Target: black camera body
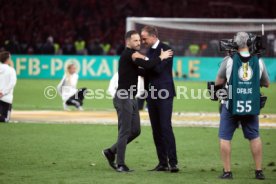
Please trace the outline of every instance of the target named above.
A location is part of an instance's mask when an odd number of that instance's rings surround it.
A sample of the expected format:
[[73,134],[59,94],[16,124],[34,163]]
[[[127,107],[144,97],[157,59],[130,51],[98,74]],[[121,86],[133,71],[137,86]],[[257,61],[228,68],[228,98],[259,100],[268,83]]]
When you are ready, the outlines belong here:
[[[250,54],[252,55],[256,55],[260,56],[264,53],[265,49],[263,45],[263,41],[262,36],[253,34],[254,33],[248,33],[249,37],[248,42],[247,40],[247,45],[249,48]],[[238,51],[238,47],[236,43],[235,43],[233,39],[223,39],[219,41],[219,47],[221,52],[228,52],[230,56],[231,55],[232,55]]]
[[207,83],[207,87],[210,97],[211,100],[213,101],[226,100],[228,97],[228,90],[223,86],[215,85],[215,82],[214,81],[210,81],[208,82]]

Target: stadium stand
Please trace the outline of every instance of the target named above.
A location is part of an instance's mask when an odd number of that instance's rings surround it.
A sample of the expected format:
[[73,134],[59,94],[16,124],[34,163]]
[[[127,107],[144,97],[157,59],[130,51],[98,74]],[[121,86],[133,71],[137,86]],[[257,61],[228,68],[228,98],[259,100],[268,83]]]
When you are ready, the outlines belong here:
[[[149,1],[143,0],[129,0],[120,2],[113,0],[46,0],[26,0],[22,1],[14,0],[0,0],[0,50],[8,50],[13,54],[68,54],[111,55],[120,54],[124,42],[121,35],[125,32],[126,17],[136,16],[139,17],[170,17],[199,18],[199,17],[212,18],[276,18],[276,13],[273,9],[276,5],[276,1],[270,0],[265,1],[257,0],[243,0],[245,1],[234,0],[230,2],[219,0],[204,1],[196,0],[181,0],[177,1],[173,0],[163,1],[153,0]],[[194,46],[189,49],[198,49],[199,46]],[[195,52],[189,50],[185,54]],[[224,11],[229,8],[233,11]],[[186,49],[190,46],[187,44]]]

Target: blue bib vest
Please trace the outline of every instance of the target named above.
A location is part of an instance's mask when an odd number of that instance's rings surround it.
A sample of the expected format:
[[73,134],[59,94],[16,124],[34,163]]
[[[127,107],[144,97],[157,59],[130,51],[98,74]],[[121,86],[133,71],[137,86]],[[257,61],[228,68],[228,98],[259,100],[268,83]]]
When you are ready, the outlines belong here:
[[242,62],[239,55],[236,53],[232,56],[233,61],[232,72],[230,77],[228,89],[228,110],[231,114],[236,115],[258,115],[260,112],[260,79],[259,58],[256,56],[252,56],[248,62]]

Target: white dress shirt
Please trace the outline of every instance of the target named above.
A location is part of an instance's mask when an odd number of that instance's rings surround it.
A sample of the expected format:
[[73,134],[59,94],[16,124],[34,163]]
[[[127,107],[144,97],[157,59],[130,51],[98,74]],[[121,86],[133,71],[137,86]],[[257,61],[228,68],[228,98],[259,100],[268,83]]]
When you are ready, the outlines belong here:
[[[110,81],[109,85],[108,90],[107,90],[110,95],[114,98],[116,93],[116,91],[118,87],[118,84],[119,76],[117,71],[113,76],[111,80]],[[138,76],[138,80],[137,89],[138,89],[137,93],[135,97],[138,98],[136,97],[141,97],[144,93],[145,89],[144,88],[144,78],[140,76]]]
[[159,38],[151,48],[154,49],[156,49],[158,46],[160,42]]
[[4,94],[2,95],[4,96],[0,97],[0,100],[7,103],[12,104],[13,100],[13,91],[16,84],[17,79],[15,69],[7,64],[4,64],[0,63],[0,92]]

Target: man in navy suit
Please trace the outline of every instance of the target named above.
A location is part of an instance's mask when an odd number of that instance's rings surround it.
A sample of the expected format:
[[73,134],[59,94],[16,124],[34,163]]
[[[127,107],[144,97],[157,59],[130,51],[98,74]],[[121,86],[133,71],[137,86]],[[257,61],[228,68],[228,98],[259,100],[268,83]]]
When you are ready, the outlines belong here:
[[[146,71],[146,81],[147,79],[146,89],[148,86],[149,89],[154,88],[154,94],[151,93],[147,98],[149,115],[151,123],[154,141],[156,148],[157,154],[159,161],[158,165],[150,171],[165,171],[178,172],[179,170],[177,166],[178,163],[177,158],[175,138],[173,132],[171,119],[172,115],[173,107],[173,99],[176,95],[172,73],[173,62],[173,58],[169,58],[164,61],[160,63],[153,68]],[[156,27],[150,26],[145,26],[141,31],[142,42],[145,46],[149,48],[147,56],[150,60],[159,56],[162,50],[167,50],[171,49],[169,46],[161,42],[158,38],[158,31]]]

